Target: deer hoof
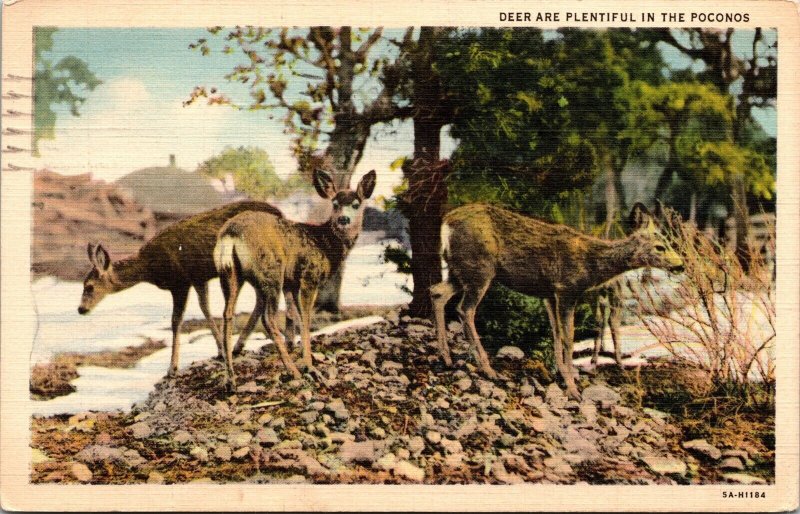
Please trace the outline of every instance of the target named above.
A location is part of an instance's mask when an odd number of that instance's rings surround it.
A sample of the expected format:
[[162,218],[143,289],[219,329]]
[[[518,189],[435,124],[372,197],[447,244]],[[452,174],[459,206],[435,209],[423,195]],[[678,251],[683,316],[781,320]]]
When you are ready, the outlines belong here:
[[178,371],[177,366],[173,367],[170,367],[166,375],[167,378],[174,378]]
[[580,402],[582,399],[581,395],[576,388],[572,387],[574,388],[568,388],[567,391],[567,396],[571,399]]

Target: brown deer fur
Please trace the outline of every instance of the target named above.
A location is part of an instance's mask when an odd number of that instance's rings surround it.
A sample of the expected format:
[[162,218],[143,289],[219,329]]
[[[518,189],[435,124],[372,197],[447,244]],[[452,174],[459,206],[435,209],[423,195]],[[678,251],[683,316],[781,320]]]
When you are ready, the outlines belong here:
[[337,191],[331,177],[321,170],[314,173],[314,185],[320,196],[331,201],[333,209],[328,221],[320,225],[293,222],[263,213],[247,212],[230,219],[220,231],[214,256],[226,301],[223,319],[223,334],[228,385],[230,389],[236,388],[231,345],[231,322],[238,294],[245,280],[254,286],[259,300],[265,307],[262,319],[266,333],[275,342],[284,365],[296,377],[301,376],[287,350],[284,337],[279,330],[276,318],[279,296],[282,290],[286,298],[287,308],[296,310],[300,324],[304,366],[311,369],[310,320],[320,285],[341,266],[361,231],[365,200],[370,197],[375,185],[375,172],[371,171],[362,178],[356,191],[348,190]]
[[447,301],[457,293],[462,295],[459,307],[465,331],[482,371],[491,378],[498,378],[481,344],[474,322],[476,309],[493,280],[517,292],[544,298],[553,331],[556,363],[570,396],[580,398],[575,382],[576,371],[572,362],[575,307],[585,292],[628,270],[649,266],[676,269],[682,265],[681,259],[658,232],[646,208],[640,204],[635,205],[631,215],[636,221],[637,230],[625,239],[610,241],[588,236],[566,226],[541,221],[490,205],[472,204],[453,210],[445,216],[442,232],[443,256],[448,263],[449,273],[448,280],[431,287],[438,343],[445,363],[450,366],[452,362],[446,338],[444,311]]
[[[275,216],[283,216],[278,209],[264,202],[241,201],[190,217],[166,228],[143,246],[136,255],[112,263],[106,249],[101,245],[89,244],[88,253],[92,268],[85,280],[81,302],[78,310],[80,314],[87,314],[106,296],[129,288],[141,282],[148,282],[171,292],[173,301],[172,320],[172,352],[168,376],[177,372],[179,352],[179,334],[190,288],[195,287],[201,309],[209,324],[217,343],[219,355],[224,356],[221,333],[211,317],[208,304],[208,281],[218,276],[213,257],[213,251],[219,229],[231,217],[246,211],[256,211]],[[244,331],[248,334],[257,321],[263,307],[257,304]]]

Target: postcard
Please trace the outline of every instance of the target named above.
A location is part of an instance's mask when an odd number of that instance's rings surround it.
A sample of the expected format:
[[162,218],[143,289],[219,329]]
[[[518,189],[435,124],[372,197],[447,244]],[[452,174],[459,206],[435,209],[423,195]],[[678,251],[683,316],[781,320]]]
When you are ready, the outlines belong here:
[[0,311],[0,500],[5,510],[314,511],[782,511],[798,508],[800,187],[799,123],[800,21],[796,4],[782,1],[505,3],[458,0],[387,2],[314,1],[125,3],[90,0],[20,0],[3,5]]

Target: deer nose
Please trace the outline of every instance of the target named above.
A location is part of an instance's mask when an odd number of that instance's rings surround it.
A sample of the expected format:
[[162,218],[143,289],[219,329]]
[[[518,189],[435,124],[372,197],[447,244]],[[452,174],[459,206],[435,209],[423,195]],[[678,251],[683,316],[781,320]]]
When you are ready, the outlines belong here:
[[89,312],[89,309],[85,307],[81,306],[79,307],[78,308],[78,313],[82,315],[83,315]]
[[340,216],[337,221],[341,225],[348,225],[350,222],[350,218],[347,216]]

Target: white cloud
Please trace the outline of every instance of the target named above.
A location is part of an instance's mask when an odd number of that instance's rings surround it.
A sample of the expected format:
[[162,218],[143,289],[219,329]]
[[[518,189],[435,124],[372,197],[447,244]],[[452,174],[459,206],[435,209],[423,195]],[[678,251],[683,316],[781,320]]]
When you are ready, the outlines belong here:
[[262,117],[255,123],[248,113],[238,112],[224,106],[210,106],[200,103],[186,107],[182,105],[183,98],[160,98],[150,93],[143,82],[134,78],[121,78],[104,83],[93,92],[80,117],[60,117],[57,123],[55,140],[41,142],[42,165],[63,174],[75,174],[91,172],[95,178],[112,181],[140,168],[167,164],[169,154],[175,154],[180,167],[192,170],[201,162],[222,150],[226,146],[257,145],[266,148],[276,168],[282,174],[287,174],[297,167],[289,149],[290,138],[283,134],[280,122],[264,123]]

